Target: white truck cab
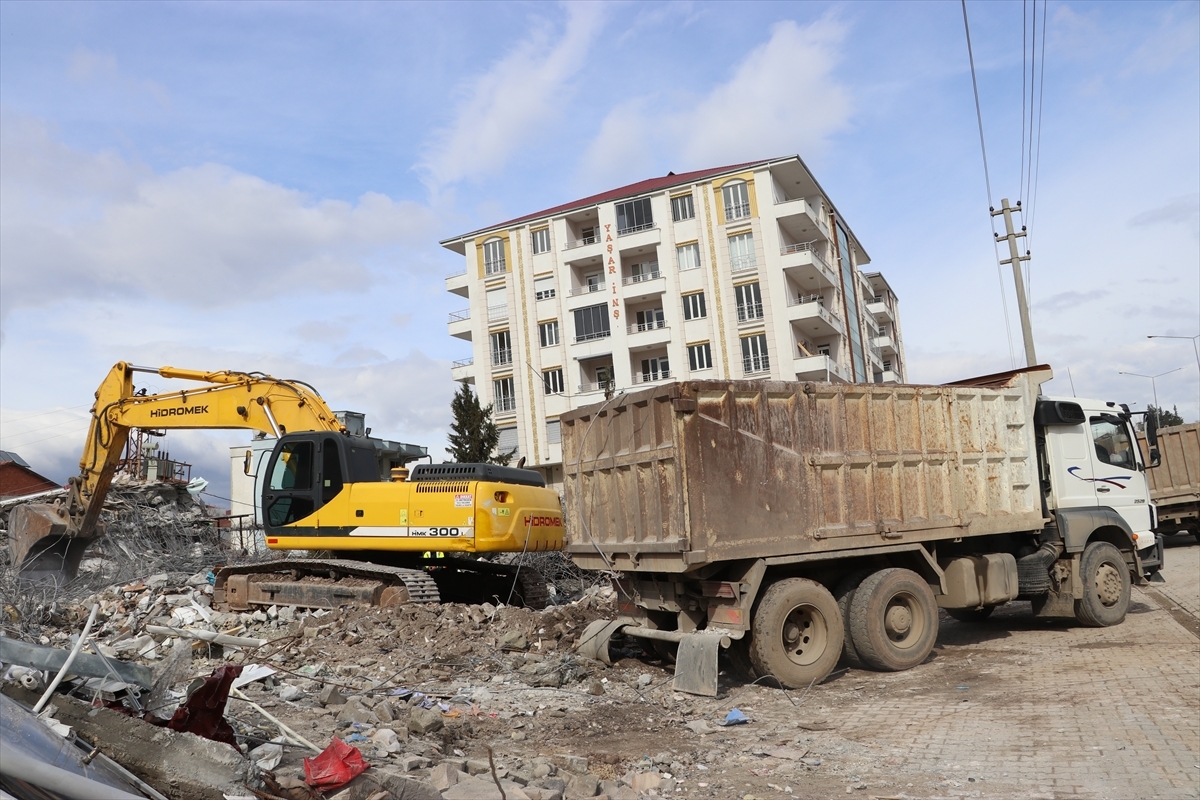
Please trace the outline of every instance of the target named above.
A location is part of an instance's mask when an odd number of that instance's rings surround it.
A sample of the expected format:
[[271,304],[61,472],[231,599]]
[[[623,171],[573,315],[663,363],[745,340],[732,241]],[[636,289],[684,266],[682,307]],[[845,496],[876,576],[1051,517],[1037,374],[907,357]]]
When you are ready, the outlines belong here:
[[1146,574],[1156,574],[1162,563],[1162,539],[1154,534],[1155,512],[1145,471],[1156,464],[1146,464],[1140,451],[1128,407],[1110,402],[1066,397],[1040,397],[1038,403],[1038,415],[1045,441],[1043,477],[1049,479],[1044,489],[1048,512],[1060,517],[1069,517],[1076,511],[1094,510],[1115,515],[1114,523],[1125,529],[1133,541]]

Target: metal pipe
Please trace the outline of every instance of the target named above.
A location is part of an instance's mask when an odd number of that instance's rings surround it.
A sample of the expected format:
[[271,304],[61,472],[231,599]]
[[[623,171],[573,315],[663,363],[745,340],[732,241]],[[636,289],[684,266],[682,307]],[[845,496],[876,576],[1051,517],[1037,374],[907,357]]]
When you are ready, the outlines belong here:
[[98,612],[99,605],[95,602],[83,630],[60,670],[32,710],[34,714],[39,714],[68,671],[89,635]]
[[0,762],[0,773],[35,786],[71,797],[90,798],[97,800],[145,800],[144,796],[136,795],[40,761],[24,753],[18,752],[10,752]]
[[276,438],[280,438],[280,428],[271,410],[268,402],[263,398],[262,406],[267,417],[271,425]]
[[[666,631],[635,626],[627,626],[620,629],[620,633],[641,638],[677,643],[693,633],[701,635],[714,635],[701,632]],[[731,638],[726,635],[721,635],[721,648],[728,648],[731,644]]]

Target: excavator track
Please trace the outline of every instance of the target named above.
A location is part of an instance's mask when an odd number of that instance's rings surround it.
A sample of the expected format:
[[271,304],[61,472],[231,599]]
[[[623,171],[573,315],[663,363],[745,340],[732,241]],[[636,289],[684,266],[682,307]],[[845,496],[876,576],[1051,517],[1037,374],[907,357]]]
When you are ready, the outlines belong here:
[[437,584],[427,571],[344,559],[284,559],[276,561],[222,568],[216,575],[213,603],[218,610],[247,611],[254,607],[277,605],[333,609],[345,606],[395,606],[410,603],[437,603],[442,599]]

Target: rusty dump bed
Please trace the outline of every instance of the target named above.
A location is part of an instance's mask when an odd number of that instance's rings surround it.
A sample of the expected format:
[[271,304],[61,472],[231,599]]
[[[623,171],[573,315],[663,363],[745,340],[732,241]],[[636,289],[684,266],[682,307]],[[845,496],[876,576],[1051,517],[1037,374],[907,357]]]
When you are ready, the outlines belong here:
[[[1146,471],[1152,500],[1158,505],[1166,506],[1178,503],[1194,503],[1200,500],[1200,422],[1159,429],[1158,434],[1161,464],[1157,467]],[[1147,456],[1148,448],[1143,434],[1139,438],[1143,456]]]
[[1036,529],[1044,525],[1038,488],[1033,411],[1041,384],[1053,376],[1044,366],[942,386],[773,382],[693,381],[657,386],[562,415],[566,510],[571,523],[567,552],[583,568],[678,573],[723,560],[776,557]]

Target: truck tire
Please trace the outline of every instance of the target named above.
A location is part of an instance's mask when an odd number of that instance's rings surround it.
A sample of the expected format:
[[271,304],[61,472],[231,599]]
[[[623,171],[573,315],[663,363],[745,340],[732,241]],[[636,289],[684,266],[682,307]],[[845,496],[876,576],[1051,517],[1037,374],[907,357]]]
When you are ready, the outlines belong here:
[[846,575],[835,585],[834,596],[837,601],[843,622],[843,657],[847,665],[862,669],[864,665],[854,646],[850,630],[850,606],[854,593],[865,579],[871,574],[871,570],[859,570]]
[[786,688],[804,688],[827,677],[836,665],[842,653],[843,626],[837,602],[825,587],[814,581],[802,578],[790,578],[774,583],[765,591],[753,618],[749,655],[756,672],[773,678]]
[[858,655],[866,665],[881,671],[902,671],[923,663],[935,645],[938,629],[938,611],[933,593],[923,578],[913,571],[900,568],[888,568],[871,574],[855,591],[851,604],[850,625],[852,638]]
[[1129,605],[1131,589],[1131,580],[1128,567],[1123,556],[1116,546],[1108,542],[1098,541],[1088,545],[1084,551],[1081,560],[1081,579],[1083,583],[1083,598],[1075,601],[1075,616],[1080,623],[1089,627],[1105,627],[1120,624],[1125,618]]
[[992,604],[978,608],[962,608],[944,609],[949,616],[958,621],[966,623],[977,623],[982,622],[989,618],[996,607]]
[[733,641],[728,649],[722,651],[727,657],[730,668],[733,674],[740,679],[749,682],[757,681],[761,676],[757,671],[750,657],[749,642],[750,637],[746,636],[739,640]]

